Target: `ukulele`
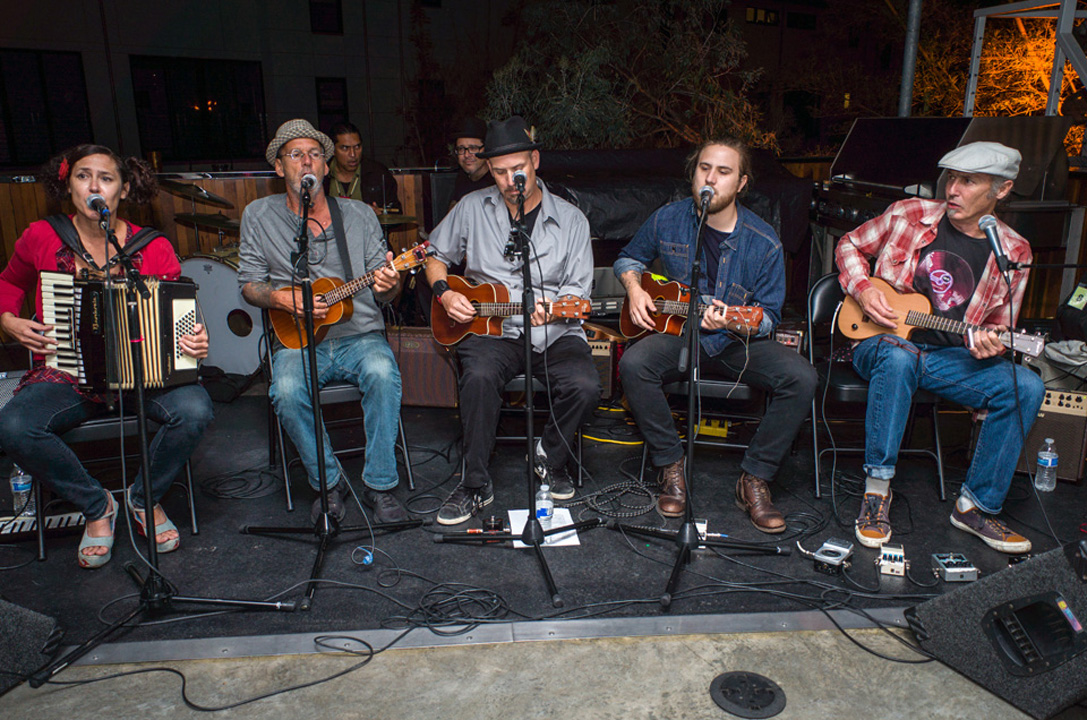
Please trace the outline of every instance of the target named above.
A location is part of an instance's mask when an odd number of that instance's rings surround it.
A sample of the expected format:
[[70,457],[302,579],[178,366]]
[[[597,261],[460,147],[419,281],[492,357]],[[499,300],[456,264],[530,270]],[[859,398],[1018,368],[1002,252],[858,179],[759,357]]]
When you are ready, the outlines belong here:
[[[485,336],[501,336],[503,321],[508,317],[522,315],[522,303],[509,302],[509,290],[505,286],[486,283],[477,284],[458,276],[450,275],[447,279],[451,290],[461,293],[470,301],[476,311],[476,316],[468,323],[458,323],[450,317],[436,296],[431,301],[431,327],[433,336],[438,343],[447,346],[454,345],[469,334]],[[543,303],[546,310],[553,317],[567,319],[585,319],[591,311],[590,301],[571,297]]]
[[[659,281],[650,273],[646,272],[641,275],[641,286],[653,298],[655,310],[652,316],[655,331],[676,336],[680,336],[687,318],[690,295],[690,288],[676,281]],[[762,307],[740,306],[729,306],[722,308],[712,305],[697,303],[697,313],[699,317],[708,309],[723,313],[730,324],[738,324],[749,333],[757,330],[763,318],[763,311]],[[650,332],[634,323],[629,310],[628,298],[624,297],[620,315],[620,332],[629,339],[636,339]]]
[[[398,272],[416,269],[425,265],[428,258],[434,251],[425,243],[405,251],[390,261],[348,282],[339,278],[327,277],[314,280],[312,284],[314,295],[321,298],[328,306],[328,314],[323,318],[314,320],[314,336],[317,343],[321,342],[331,326],[350,319],[353,313],[353,305],[348,300],[361,290],[371,286],[376,282],[378,271],[388,268]],[[281,309],[269,309],[269,317],[276,336],[285,347],[298,349],[308,346],[303,318]],[[299,286],[287,286],[291,290]]]
[[[876,277],[870,277],[870,282],[884,293],[888,303],[899,317],[896,330],[878,324],[865,314],[859,303],[851,296],[846,296],[838,320],[838,328],[848,339],[861,340],[880,334],[894,334],[906,340],[918,328],[945,332],[960,335],[985,329],[979,326],[931,314],[931,305],[927,297],[920,293],[899,293],[888,282]],[[1040,356],[1045,344],[1045,336],[1029,334],[1021,331],[1005,332],[999,333],[1000,341],[1006,346],[1032,357]]]

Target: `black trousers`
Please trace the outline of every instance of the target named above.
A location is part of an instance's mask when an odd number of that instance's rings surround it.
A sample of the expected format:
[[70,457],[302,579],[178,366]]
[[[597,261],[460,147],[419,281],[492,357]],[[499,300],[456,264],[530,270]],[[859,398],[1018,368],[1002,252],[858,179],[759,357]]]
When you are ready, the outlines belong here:
[[[740,342],[731,343],[718,356],[710,356],[701,347],[699,363],[703,378],[716,376],[744,382],[772,394],[769,406],[742,461],[741,467],[746,473],[768,480],[775,476],[797,432],[809,413],[811,401],[817,385],[817,374],[809,362],[798,353],[770,339],[754,339],[746,347]],[[681,338],[664,334],[653,334],[629,346],[621,358],[619,369],[626,397],[648,446],[651,460],[658,467],[670,464],[680,459],[684,454],[667,398],[662,389],[663,384],[682,379],[676,367],[683,342]]]
[[[523,372],[524,350],[521,339],[506,339],[469,335],[456,347],[460,361],[459,397],[464,439],[465,467],[464,484],[468,487],[483,487],[489,481],[488,463],[493,449],[504,387],[515,376]],[[561,467],[569,461],[577,429],[588,420],[600,397],[601,389],[589,346],[582,337],[564,336],[552,343],[545,353],[533,352],[531,373],[550,388],[550,415],[542,434],[542,445],[551,466]]]

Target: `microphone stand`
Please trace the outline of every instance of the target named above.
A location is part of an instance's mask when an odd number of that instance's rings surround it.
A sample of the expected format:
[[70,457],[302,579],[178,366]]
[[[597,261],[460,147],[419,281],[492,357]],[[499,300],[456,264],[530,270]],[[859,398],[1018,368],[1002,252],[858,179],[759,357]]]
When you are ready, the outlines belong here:
[[496,547],[504,545],[506,541],[518,540],[533,548],[554,608],[562,608],[564,604],[542,550],[546,537],[555,534],[602,526],[605,522],[598,517],[544,530],[537,515],[534,465],[535,449],[534,422],[534,394],[533,390],[531,318],[535,305],[531,274],[530,237],[524,225],[524,186],[518,181],[517,214],[511,229],[511,240],[516,246],[511,254],[519,256],[522,262],[522,297],[524,385],[525,402],[524,409],[526,432],[526,483],[528,515],[523,529],[519,535],[511,532],[452,532],[434,535],[434,542],[481,543],[483,547]]
[[[364,532],[397,531],[420,526],[423,522],[417,519],[398,522],[341,527],[329,510],[327,472],[324,455],[324,432],[319,391],[314,320],[314,300],[308,262],[309,242],[309,210],[312,204],[309,187],[301,187],[301,216],[298,234],[295,239],[298,248],[291,254],[292,266],[301,278],[304,328],[307,341],[305,348],[301,349],[304,365],[308,365],[308,381],[312,407],[321,512],[313,527],[258,526],[243,526],[241,534],[284,535],[307,535],[312,533],[317,539],[317,550],[304,596],[299,603],[299,610],[310,610],[317,589],[325,556],[332,540],[342,532]],[[341,478],[341,482],[347,482],[347,478]]]
[[[201,606],[219,606],[242,609],[294,611],[296,603],[183,596],[162,576],[159,566],[154,517],[153,489],[151,482],[145,399],[143,353],[144,342],[137,295],[147,300],[152,295],[130,256],[120,245],[110,224],[108,211],[100,211],[102,218],[100,225],[105,231],[108,241],[116,250],[116,254],[107,265],[105,298],[107,318],[115,317],[112,308],[112,277],[109,270],[118,263],[124,268],[128,346],[131,358],[133,383],[136,397],[136,414],[144,506],[144,523],[146,530],[148,574],[143,578],[133,562],[126,563],[124,569],[140,589],[138,604],[135,608],[63,656],[45,665],[30,676],[29,683],[32,688],[38,688],[54,676],[102,644],[115,632],[143,614],[150,618],[170,612],[180,612],[173,604],[186,603]],[[121,364],[123,348],[115,342],[114,368]],[[111,339],[109,331],[120,332],[115,323],[107,319],[107,340]],[[116,507],[117,512],[125,511],[123,507]]]
[[700,537],[694,521],[694,496],[693,488],[695,439],[697,431],[696,419],[699,377],[700,319],[698,314],[699,290],[702,271],[702,245],[704,238],[704,228],[712,195],[702,201],[699,223],[696,234],[687,312],[682,334],[683,345],[678,360],[678,371],[686,375],[687,399],[685,483],[687,493],[683,521],[679,529],[674,531],[620,523],[610,523],[608,528],[638,536],[676,541],[677,551],[666,589],[659,599],[663,610],[669,610],[684,567],[691,562],[693,550],[708,547],[740,549],[750,552],[775,555],[786,555],[790,552],[788,548],[730,539]]

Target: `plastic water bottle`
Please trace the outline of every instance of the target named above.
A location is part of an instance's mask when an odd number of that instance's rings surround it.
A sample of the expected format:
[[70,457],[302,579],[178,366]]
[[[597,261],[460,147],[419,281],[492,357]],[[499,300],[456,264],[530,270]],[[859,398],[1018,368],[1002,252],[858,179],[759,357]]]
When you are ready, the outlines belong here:
[[1037,464],[1034,483],[1037,490],[1047,492],[1055,490],[1058,461],[1058,455],[1053,438],[1046,438],[1037,455]]
[[554,502],[551,493],[550,488],[548,484],[542,484],[536,496],[536,516],[544,530],[551,529],[554,511]]
[[13,500],[13,513],[19,512],[22,508],[21,516],[35,516],[36,512],[33,488],[32,477],[24,471],[17,465],[13,464],[10,476],[10,484]]

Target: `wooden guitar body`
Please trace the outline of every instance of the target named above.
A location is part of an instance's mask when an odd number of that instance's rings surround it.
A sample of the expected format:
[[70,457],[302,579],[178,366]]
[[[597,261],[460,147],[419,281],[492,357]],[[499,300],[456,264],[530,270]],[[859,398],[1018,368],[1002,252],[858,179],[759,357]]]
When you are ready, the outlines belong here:
[[[433,297],[431,307],[431,327],[435,340],[440,344],[447,346],[455,344],[468,334],[501,336],[504,317],[478,315],[469,323],[458,323],[448,316],[437,297]],[[446,278],[451,290],[461,293],[478,308],[481,303],[492,304],[500,304],[509,303],[509,292],[505,286],[492,284],[476,284],[462,277],[451,275]]]
[[[283,345],[291,349],[303,348],[307,346],[304,322],[301,317],[282,311],[270,311],[269,316],[274,332]],[[342,321],[350,320],[353,314],[353,305],[348,302],[340,302],[329,306],[327,315],[319,320],[315,320],[314,335],[317,343],[322,342],[330,327]],[[344,285],[344,281],[338,278],[326,277],[312,281],[314,296],[321,296]],[[289,286],[281,289],[292,289]]]

